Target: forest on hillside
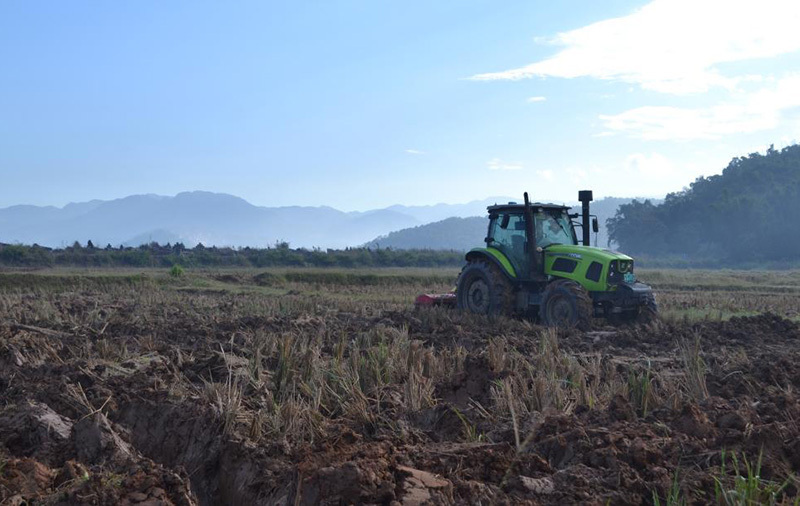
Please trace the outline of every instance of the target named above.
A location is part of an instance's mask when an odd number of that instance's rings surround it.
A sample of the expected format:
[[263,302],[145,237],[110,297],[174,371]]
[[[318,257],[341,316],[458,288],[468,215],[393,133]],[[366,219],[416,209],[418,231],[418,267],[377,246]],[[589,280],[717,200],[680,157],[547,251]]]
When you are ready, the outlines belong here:
[[619,244],[621,250],[634,255],[678,258],[689,262],[755,266],[765,263],[777,262],[792,263],[800,261],[800,222],[796,221],[800,213],[800,145],[792,145],[779,150],[770,147],[765,154],[753,153],[747,156],[734,158],[720,175],[699,178],[682,191],[667,195],[662,205],[636,200],[620,206],[615,216],[606,221],[610,239]]

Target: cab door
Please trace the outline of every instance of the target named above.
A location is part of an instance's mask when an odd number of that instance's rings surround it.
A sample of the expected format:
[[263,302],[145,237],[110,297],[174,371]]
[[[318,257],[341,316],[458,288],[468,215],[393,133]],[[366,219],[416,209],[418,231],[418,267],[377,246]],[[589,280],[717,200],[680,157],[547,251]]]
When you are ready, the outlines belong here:
[[500,212],[492,219],[489,236],[491,240],[488,245],[499,250],[507,257],[514,268],[518,278],[525,279],[530,278],[530,262],[528,258],[528,251],[524,213]]

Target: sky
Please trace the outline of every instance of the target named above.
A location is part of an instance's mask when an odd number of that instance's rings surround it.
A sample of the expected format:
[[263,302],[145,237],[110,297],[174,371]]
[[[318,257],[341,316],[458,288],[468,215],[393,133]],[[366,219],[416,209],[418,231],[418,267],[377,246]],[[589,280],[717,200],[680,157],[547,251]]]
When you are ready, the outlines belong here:
[[800,131],[800,2],[723,0],[491,1],[202,1],[138,2],[5,0],[0,7],[0,208],[18,204],[53,205],[147,193],[171,195],[192,189],[230,193],[262,206],[325,205],[348,211],[407,204],[456,203],[529,191],[535,200],[574,202],[580,189],[594,189],[595,196],[658,197],[684,188],[696,178],[720,173],[733,157],[797,143]]

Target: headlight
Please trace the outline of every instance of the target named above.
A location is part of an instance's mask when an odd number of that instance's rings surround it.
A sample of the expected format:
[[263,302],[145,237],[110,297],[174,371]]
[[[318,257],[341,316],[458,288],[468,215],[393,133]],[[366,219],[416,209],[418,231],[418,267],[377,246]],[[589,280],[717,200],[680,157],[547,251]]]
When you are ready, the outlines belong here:
[[620,283],[622,279],[622,275],[618,272],[618,261],[614,260],[610,262],[607,280],[609,284],[616,284]]
[[618,272],[624,274],[629,272],[633,272],[633,262],[628,260],[621,260],[617,262],[617,266]]
[[633,260],[612,260],[609,265],[609,270],[607,280],[609,284],[618,284],[624,282],[632,283],[636,279],[633,275]]

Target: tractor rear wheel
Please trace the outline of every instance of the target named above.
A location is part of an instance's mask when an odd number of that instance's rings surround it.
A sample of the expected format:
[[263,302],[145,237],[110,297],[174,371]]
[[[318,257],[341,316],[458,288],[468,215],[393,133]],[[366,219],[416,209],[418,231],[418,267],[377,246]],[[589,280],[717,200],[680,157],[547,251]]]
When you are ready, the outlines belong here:
[[540,314],[542,320],[547,326],[559,327],[576,328],[589,331],[594,310],[592,300],[586,289],[573,280],[559,279],[548,284],[543,293]]
[[497,266],[484,261],[470,261],[462,270],[458,278],[456,294],[457,307],[462,310],[477,314],[492,315],[510,314],[514,312],[515,291],[513,285]]

